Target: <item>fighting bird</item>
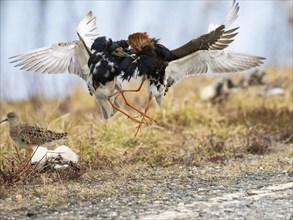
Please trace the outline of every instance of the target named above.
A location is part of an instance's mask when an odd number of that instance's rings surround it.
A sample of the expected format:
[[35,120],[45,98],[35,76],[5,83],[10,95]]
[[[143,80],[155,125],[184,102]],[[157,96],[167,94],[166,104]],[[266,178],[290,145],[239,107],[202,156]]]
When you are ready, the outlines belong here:
[[138,76],[142,76],[142,82],[137,90],[122,90],[118,92],[139,91],[144,81],[148,81],[148,93],[149,97],[139,126],[138,127],[136,134],[140,128],[148,111],[151,100],[154,96],[158,104],[161,105],[162,99],[170,87],[186,77],[191,76],[195,76],[201,74],[210,74],[236,72],[247,70],[259,66],[265,58],[241,53],[224,51],[234,39],[237,34],[238,27],[226,30],[235,20],[238,16],[239,4],[234,0],[230,11],[227,16],[221,24],[210,32],[190,41],[177,49],[171,50],[159,43],[158,39],[149,37],[147,33],[136,33],[129,35],[128,42],[135,56],[125,58],[120,64],[121,77],[126,80],[131,80],[131,78]]
[[[124,57],[130,56],[126,51],[129,46],[125,40],[116,41],[112,41],[111,37],[108,39],[104,36],[96,38],[92,45],[90,50],[84,42],[84,45],[89,55],[88,66],[90,70],[89,78],[87,83],[89,88],[90,94],[94,94],[97,98],[97,102],[102,106],[102,111],[105,119],[107,119],[118,111],[125,115],[133,121],[138,122],[138,121],[120,108],[116,97],[112,96],[113,92],[116,90],[122,90],[121,85],[117,78],[119,74],[118,67],[119,63],[123,60]],[[124,95],[122,96],[128,106],[128,103]]]
[[12,112],[11,112],[7,114],[7,118],[1,121],[0,120],[0,124],[4,122],[9,122],[9,132],[10,136],[15,144],[20,147],[23,148],[31,148],[39,146],[47,146],[59,141],[60,141],[67,137],[67,133],[59,133],[48,130],[44,128],[29,125],[25,123],[22,123],[16,113]]
[[[104,36],[96,38],[94,42],[91,47],[91,50],[88,49],[86,44],[84,44],[90,56],[88,61],[88,65],[90,69],[90,77],[88,81],[88,85],[90,93],[96,95],[94,96],[99,97],[98,102],[101,103],[103,113],[106,115],[113,109],[120,112],[125,115],[133,121],[139,123],[139,121],[121,109],[117,101],[117,98],[112,95],[115,89],[119,91],[122,89],[120,81],[117,78],[120,74],[119,64],[127,57],[131,57],[131,52],[129,49],[129,45],[126,40],[112,41],[111,37],[108,39]],[[144,114],[134,106],[130,105],[123,93],[122,92],[122,97],[126,105],[130,107],[141,114]]]
[[[91,95],[94,95],[97,103],[101,106],[101,110],[104,118],[107,119],[114,115],[119,110],[119,105],[117,101],[114,97],[109,97],[115,90],[120,88],[120,84],[116,79],[113,74],[116,70],[116,65],[115,61],[126,54],[123,50],[121,43],[105,39],[105,37],[98,37],[98,33],[96,25],[96,20],[91,11],[79,22],[76,32],[80,40],[76,40],[63,43],[58,43],[45,47],[34,50],[15,56],[9,58],[12,59],[11,63],[17,63],[16,67],[29,71],[52,74],[69,72],[80,76],[87,84]],[[101,81],[97,83],[100,79]]]

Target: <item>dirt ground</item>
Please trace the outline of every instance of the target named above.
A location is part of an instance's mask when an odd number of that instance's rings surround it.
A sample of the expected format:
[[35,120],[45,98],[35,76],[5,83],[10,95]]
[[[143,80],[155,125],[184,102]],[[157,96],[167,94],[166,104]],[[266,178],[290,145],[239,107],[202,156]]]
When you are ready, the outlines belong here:
[[282,154],[259,156],[251,155],[244,159],[232,159],[220,164],[205,164],[201,166],[170,166],[166,167],[126,166],[89,171],[76,180],[63,181],[61,180],[53,182],[50,178],[44,177],[43,184],[1,187],[0,213],[1,219],[130,219],[233,219],[292,219],[293,215],[293,179],[292,158]]

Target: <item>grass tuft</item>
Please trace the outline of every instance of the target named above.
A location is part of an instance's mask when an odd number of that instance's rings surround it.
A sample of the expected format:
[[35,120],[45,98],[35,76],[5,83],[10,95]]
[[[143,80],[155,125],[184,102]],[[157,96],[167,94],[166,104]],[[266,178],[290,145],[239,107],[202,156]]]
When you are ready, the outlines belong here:
[[[67,98],[56,100],[46,100],[35,97],[29,100],[17,102],[1,101],[1,119],[7,112],[16,111],[23,120],[27,122],[49,128],[58,132],[67,132],[69,137],[64,143],[78,153],[82,162],[82,170],[69,171],[67,175],[50,171],[41,173],[34,170],[30,165],[23,175],[19,175],[29,157],[22,149],[15,148],[8,134],[8,125],[1,124],[0,136],[1,140],[0,145],[1,183],[13,184],[51,181],[60,179],[72,180],[91,170],[112,170],[118,168],[130,166],[169,166],[174,165],[203,166],[207,163],[221,164],[231,159],[245,158],[251,155],[269,155],[281,151],[292,158],[293,153],[291,149],[293,142],[293,106],[292,102],[293,94],[292,84],[285,84],[285,96],[271,97],[265,97],[259,96],[257,90],[261,88],[256,86],[239,91],[228,96],[220,102],[212,103],[201,101],[199,97],[199,90],[213,79],[210,78],[194,77],[175,86],[167,94],[164,98],[162,108],[156,107],[154,100],[149,113],[158,123],[151,122],[143,126],[142,131],[134,138],[136,124],[119,113],[107,121],[103,120],[93,97],[89,96],[87,91],[82,91],[79,87]],[[267,70],[266,83],[282,78],[292,82],[292,68],[277,70],[272,68]],[[139,94],[127,94],[128,100],[142,110],[147,100],[145,89]],[[129,112],[135,116],[138,116],[136,112]]]

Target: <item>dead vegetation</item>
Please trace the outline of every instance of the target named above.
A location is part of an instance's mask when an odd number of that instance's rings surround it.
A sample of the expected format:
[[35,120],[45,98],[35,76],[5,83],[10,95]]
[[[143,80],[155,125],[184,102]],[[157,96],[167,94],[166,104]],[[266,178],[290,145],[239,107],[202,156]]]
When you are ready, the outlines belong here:
[[89,167],[85,164],[81,165],[73,163],[68,164],[67,168],[58,169],[54,169],[54,165],[52,162],[48,161],[43,165],[41,170],[38,163],[36,164],[31,164],[31,158],[22,158],[18,156],[17,158],[13,156],[8,158],[3,156],[2,163],[0,167],[1,183],[8,186],[33,184],[41,184],[44,177],[52,182],[58,181],[62,181],[78,179],[86,170]]
[[[66,182],[73,184],[68,195],[64,195],[67,199],[78,189],[84,188],[78,195],[79,199],[93,197],[93,189],[97,190],[94,195],[108,195],[112,192],[117,192],[115,181],[123,181],[123,178],[139,178],[142,173],[136,170],[150,167],[175,168],[175,174],[177,166],[198,167],[204,170],[206,166],[226,166],[228,161],[237,161],[238,167],[233,165],[233,169],[223,168],[222,176],[250,172],[250,166],[243,164],[249,157],[260,158],[265,158],[265,169],[279,170],[284,169],[290,170],[289,158],[293,157],[293,122],[292,84],[287,85],[285,96],[275,97],[260,97],[252,93],[249,88],[228,97],[224,102],[211,104],[211,103],[199,101],[198,92],[202,85],[206,84],[211,79],[199,78],[190,79],[178,85],[165,96],[162,110],[153,104],[149,114],[158,121],[144,126],[141,133],[135,138],[135,124],[123,116],[118,114],[108,121],[102,120],[94,100],[89,97],[85,90],[76,89],[71,96],[56,100],[44,100],[40,98],[33,98],[27,101],[15,102],[1,102],[1,118],[9,111],[15,111],[26,121],[60,132],[67,132],[69,136],[68,140],[64,143],[78,153],[81,159],[80,167],[72,167],[64,172],[48,170],[39,171],[33,166],[29,164],[30,154],[24,150],[15,148],[8,134],[8,125],[2,125],[0,129],[0,161],[1,167],[0,188],[0,198],[8,198],[12,195],[22,195],[28,203],[32,193],[41,198],[43,203],[51,206],[59,202],[64,202],[62,187],[68,191]],[[281,77],[286,77],[292,82],[292,69],[277,70],[272,68],[268,71],[269,81]],[[130,94],[131,100],[143,109],[145,97],[137,99],[137,95]],[[85,188],[89,183],[102,181],[98,188]],[[16,209],[25,206],[24,199],[22,205],[17,205]],[[17,202],[17,197],[12,199]],[[38,186],[34,190],[32,186]],[[47,190],[46,196],[43,190]]]

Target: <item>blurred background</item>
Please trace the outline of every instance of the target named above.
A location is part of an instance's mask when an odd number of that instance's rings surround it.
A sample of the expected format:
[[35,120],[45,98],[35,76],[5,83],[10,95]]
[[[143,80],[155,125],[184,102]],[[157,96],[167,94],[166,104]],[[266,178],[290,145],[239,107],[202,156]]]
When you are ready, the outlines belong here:
[[[86,86],[83,80],[72,74],[45,75],[19,70],[9,63],[8,57],[37,48],[47,46],[57,42],[64,42],[77,39],[76,28],[79,21],[91,10],[97,18],[97,25],[100,35],[110,37],[114,40],[127,39],[128,34],[140,31],[146,31],[153,37],[160,38],[162,43],[170,49],[178,47],[192,39],[206,33],[209,23],[220,24],[226,16],[232,4],[232,0],[228,1],[9,1],[1,0],[1,80],[0,95],[1,101],[8,100],[23,100],[31,96],[60,97],[67,96],[75,85],[82,85],[87,90]],[[293,10],[292,1],[239,1],[240,5],[239,17],[231,27],[240,26],[239,33],[228,50],[263,56],[267,58],[263,69],[269,66],[280,67],[292,67],[293,52],[292,47]]]

